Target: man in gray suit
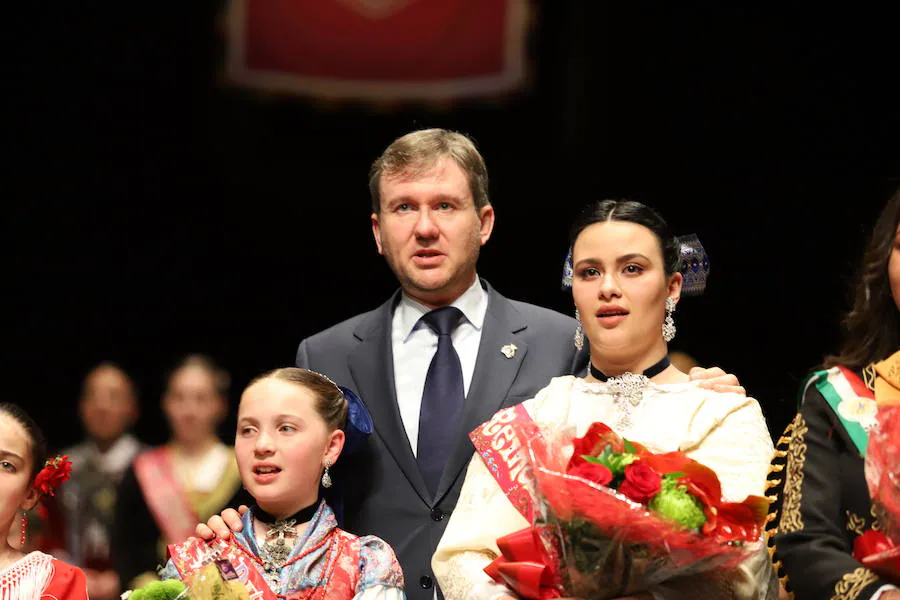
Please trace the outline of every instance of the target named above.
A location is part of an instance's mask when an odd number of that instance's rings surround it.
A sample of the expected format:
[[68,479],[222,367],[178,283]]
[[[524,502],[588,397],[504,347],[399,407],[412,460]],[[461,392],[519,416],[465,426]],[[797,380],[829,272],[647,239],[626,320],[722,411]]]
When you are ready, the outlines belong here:
[[[588,357],[572,344],[576,321],[557,312],[505,298],[475,273],[480,247],[489,240],[494,224],[494,212],[487,195],[488,174],[482,158],[468,138],[442,129],[409,133],[392,143],[372,167],[370,184],[373,206],[371,220],[375,243],[399,281],[402,288],[379,307],[303,340],[297,352],[297,365],[324,373],[340,384],[356,390],[372,415],[375,430],[365,447],[347,459],[341,470],[353,473],[345,497],[346,528],[352,532],[379,535],[392,545],[403,567],[409,598],[424,600],[434,595],[430,560],[456,502],[466,466],[474,450],[466,434],[502,408],[534,396],[553,377],[585,370]],[[459,359],[465,392],[460,417],[451,426],[452,444],[434,491],[428,487],[416,459],[424,441],[419,435],[420,410],[428,368],[437,348],[439,335],[422,322],[424,314],[444,306],[455,306],[463,313],[451,337]]]
[[[430,562],[460,492],[466,466],[474,451],[467,434],[499,409],[531,398],[555,376],[585,373],[589,355],[574,346],[575,319],[547,309],[505,298],[475,272],[480,249],[489,240],[496,216],[488,198],[488,174],[482,157],[466,135],[439,129],[415,131],[396,139],[373,164],[370,174],[371,222],[375,243],[399,281],[400,289],[377,309],[353,317],[300,342],[295,364],[324,374],[359,394],[372,416],[375,430],[360,450],[338,462],[334,473],[343,475],[345,528],[356,534],[375,534],[392,545],[403,568],[409,599],[430,600],[436,593]],[[717,369],[699,371],[696,378],[711,378],[711,385],[737,386],[737,379]],[[449,330],[440,330],[429,318],[454,306]],[[450,376],[434,386],[437,359],[448,360]],[[221,536],[229,531],[217,516],[208,523]],[[241,526],[233,511],[223,517],[235,530]],[[212,535],[201,525],[198,534]]]

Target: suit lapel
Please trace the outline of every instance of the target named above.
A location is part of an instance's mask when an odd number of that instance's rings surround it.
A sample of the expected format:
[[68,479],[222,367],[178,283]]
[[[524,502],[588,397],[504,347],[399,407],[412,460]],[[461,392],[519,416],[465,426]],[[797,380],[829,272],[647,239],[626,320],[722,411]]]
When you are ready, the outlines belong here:
[[[528,346],[517,334],[526,328],[526,323],[510,302],[485,283],[488,294],[488,309],[486,313],[472,380],[464,405],[457,445],[452,452],[439,483],[436,498],[441,499],[453,485],[455,480],[471,459],[474,449],[468,437],[469,432],[492,417],[495,412],[501,408],[527,354]],[[515,345],[514,354],[508,358],[500,349],[509,344]]]
[[431,499],[419,470],[402,421],[396,396],[391,339],[392,309],[397,297],[396,295],[374,312],[371,318],[361,324],[354,333],[361,343],[349,356],[349,367],[359,394],[371,414],[376,431],[403,473],[417,493],[430,505]]

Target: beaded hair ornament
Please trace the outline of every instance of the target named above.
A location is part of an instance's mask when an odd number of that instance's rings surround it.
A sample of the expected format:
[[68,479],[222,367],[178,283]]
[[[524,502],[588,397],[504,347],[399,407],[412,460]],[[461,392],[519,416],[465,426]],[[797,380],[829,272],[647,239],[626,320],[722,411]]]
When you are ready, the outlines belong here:
[[[683,274],[682,295],[701,295],[705,289],[710,269],[709,257],[695,233],[676,237],[676,241],[680,248],[679,271]],[[564,263],[562,282],[563,290],[571,289],[574,273],[572,253],[572,248],[570,247]]]

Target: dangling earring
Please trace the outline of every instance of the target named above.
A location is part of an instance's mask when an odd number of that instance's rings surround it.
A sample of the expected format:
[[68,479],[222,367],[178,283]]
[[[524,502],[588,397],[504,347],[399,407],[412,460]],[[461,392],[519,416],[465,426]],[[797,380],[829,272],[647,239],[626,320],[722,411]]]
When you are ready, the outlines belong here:
[[584,340],[584,335],[583,330],[580,319],[580,314],[578,309],[576,306],[575,313],[575,317],[577,321],[577,324],[573,339],[575,347],[579,350],[583,350]]
[[20,543],[23,548],[26,545],[27,539],[27,519],[26,515],[23,510],[21,522],[21,530]]
[[675,337],[676,329],[672,314],[674,313],[676,304],[673,298],[667,296],[665,303],[666,314],[664,323],[662,327],[662,334],[665,341],[670,342]]
[[333,464],[329,461],[326,461],[324,467],[324,471],[321,479],[321,483],[324,488],[330,488],[333,484],[332,480],[329,473],[329,467]]

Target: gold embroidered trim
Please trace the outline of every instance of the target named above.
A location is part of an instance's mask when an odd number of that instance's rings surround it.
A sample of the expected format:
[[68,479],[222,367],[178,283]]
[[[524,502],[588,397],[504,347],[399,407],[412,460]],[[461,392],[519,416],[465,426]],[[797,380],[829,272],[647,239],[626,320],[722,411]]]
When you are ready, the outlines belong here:
[[847,519],[846,528],[851,532],[857,535],[862,535],[865,530],[865,519],[855,514],[848,510],[845,511]]
[[871,363],[866,367],[862,370],[863,380],[866,386],[870,391],[874,391],[875,378],[876,380],[877,374],[875,370],[875,364]]
[[844,574],[841,579],[835,586],[835,593],[833,597],[836,600],[855,600],[859,594],[865,587],[878,579],[878,576],[873,572],[863,567],[859,567],[852,572]]
[[795,597],[793,592],[788,589],[789,583],[789,579],[787,575],[778,578],[780,590],[779,591],[779,598],[783,597],[782,596],[782,592],[784,592],[784,596],[789,600],[794,600]]
[[789,533],[803,529],[803,524],[800,511],[800,507],[802,495],[803,473],[807,449],[805,438],[808,428],[805,421],[799,412],[793,422],[793,432],[789,446],[781,515],[778,527],[779,533]]
[[870,507],[870,514],[873,519],[873,522],[870,528],[876,531],[880,531],[881,529],[880,517],[876,509],[876,507],[873,503]]

